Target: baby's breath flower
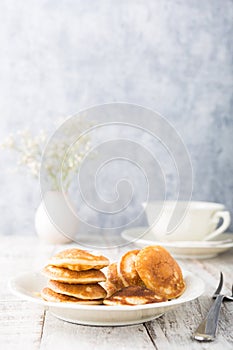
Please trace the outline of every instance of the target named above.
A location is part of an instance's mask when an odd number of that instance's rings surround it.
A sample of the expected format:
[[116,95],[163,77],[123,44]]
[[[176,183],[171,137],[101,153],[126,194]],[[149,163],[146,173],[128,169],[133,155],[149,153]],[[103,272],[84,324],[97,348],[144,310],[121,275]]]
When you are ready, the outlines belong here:
[[1,145],[1,148],[4,149],[10,148],[11,150],[14,147],[15,143],[14,139],[12,134],[10,134]]
[[[71,180],[73,172],[77,169],[90,147],[89,139],[87,136],[83,137],[76,143],[70,147],[70,142],[73,131],[73,128],[80,131],[85,129],[86,124],[83,122],[79,124],[75,121],[73,126],[67,128],[64,133],[64,137],[59,139],[51,145],[49,150],[46,154],[46,158],[45,167],[47,172],[54,184],[54,189],[58,189],[60,180],[59,176],[59,172],[61,169],[61,155],[64,155],[64,162],[62,162],[62,173],[63,185],[67,191]],[[16,132],[16,138],[11,133],[8,137],[0,146],[3,149],[11,149],[18,153],[18,158],[17,163],[18,167],[25,167],[33,177],[39,178],[40,169],[42,160],[43,151],[48,139],[48,135],[43,129],[34,137],[28,128],[24,130],[20,130]],[[70,151],[66,155],[66,150]]]

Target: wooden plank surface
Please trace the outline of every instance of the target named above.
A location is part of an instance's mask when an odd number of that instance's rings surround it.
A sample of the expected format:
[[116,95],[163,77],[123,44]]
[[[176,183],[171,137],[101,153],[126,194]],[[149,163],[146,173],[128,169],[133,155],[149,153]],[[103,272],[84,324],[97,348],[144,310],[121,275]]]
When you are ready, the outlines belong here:
[[10,350],[19,349],[32,350],[40,348],[41,334],[42,327],[44,320],[44,310],[42,307],[35,305],[32,306],[30,303],[23,301],[12,301],[8,301],[0,302],[0,348],[4,350]]
[[[222,308],[217,340],[210,343],[200,343],[191,339],[191,335],[206,314],[212,302],[210,296],[216,288],[220,271],[223,271],[225,280],[225,291],[229,291],[233,282],[233,249],[212,259],[202,260],[192,259],[188,260],[182,259],[178,260],[182,267],[201,277],[206,283],[205,294],[196,300],[181,306],[167,313],[158,319],[140,325],[121,327],[92,327],[73,324],[59,320],[39,306],[19,299],[12,294],[8,288],[9,278],[25,271],[34,270],[39,270],[46,264],[48,257],[55,252],[75,245],[69,245],[57,246],[41,244],[36,237],[0,237],[0,349],[41,349],[45,350],[74,348],[81,349],[113,349],[156,349],[160,350],[179,349],[220,349],[229,350],[233,348],[233,324],[232,320],[233,310],[233,303],[225,303]],[[116,261],[123,252],[133,248],[133,244],[103,251],[105,255]]]
[[67,348],[67,344],[75,349],[90,349],[94,350],[98,349],[105,350],[109,349],[116,350],[131,349],[129,350],[142,349],[155,349],[145,328],[142,324],[140,325],[124,327],[96,327],[84,326],[68,323],[57,319],[48,313],[45,320],[43,335],[40,349],[47,350],[57,349],[62,350]]

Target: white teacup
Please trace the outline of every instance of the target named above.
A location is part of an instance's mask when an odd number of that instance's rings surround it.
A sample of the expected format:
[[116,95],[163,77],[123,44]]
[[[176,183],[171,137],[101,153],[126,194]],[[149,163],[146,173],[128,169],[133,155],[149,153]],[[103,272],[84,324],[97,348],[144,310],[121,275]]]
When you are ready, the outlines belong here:
[[[229,211],[226,211],[224,205],[216,203],[206,202],[197,202],[193,201],[189,202],[181,202],[171,201],[159,202],[154,201],[147,203],[143,203],[143,206],[146,212],[148,222],[156,239],[160,240],[175,241],[194,241],[209,240],[224,232],[229,227],[231,219]],[[218,228],[218,226],[222,218],[222,222]]]

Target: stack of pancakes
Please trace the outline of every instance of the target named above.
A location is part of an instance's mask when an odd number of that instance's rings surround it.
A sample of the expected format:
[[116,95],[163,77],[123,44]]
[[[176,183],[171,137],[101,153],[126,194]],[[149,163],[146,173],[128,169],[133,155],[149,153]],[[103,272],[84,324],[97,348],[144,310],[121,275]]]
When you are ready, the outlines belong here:
[[106,290],[98,283],[106,281],[106,278],[101,269],[109,265],[109,260],[105,257],[101,255],[96,255],[84,250],[74,248],[63,251],[50,258],[49,263],[43,270],[42,273],[49,278],[48,285],[42,290],[41,295],[46,301],[59,302],[73,302],[81,304],[102,304],[103,300],[106,296]]
[[176,298],[182,294],[185,288],[185,283],[179,265],[166,249],[160,246],[149,246],[139,250],[132,250],[123,255],[118,263],[114,263],[109,265],[107,273],[107,280],[104,286],[107,291],[107,297],[104,301],[104,304],[109,305],[134,305],[158,302],[170,300]]
[[[72,302],[82,304],[128,305],[136,305],[161,302],[176,298],[184,292],[185,284],[181,270],[178,264],[166,249],[160,246],[149,246],[139,250],[137,249],[129,251],[123,255],[118,263],[113,263],[109,265],[109,261],[105,256],[93,254],[84,250],[78,249],[68,249],[57,254],[50,259],[48,264],[43,270],[43,274],[49,278],[48,285],[42,290],[41,295],[45,300],[55,302]],[[101,269],[108,266],[107,279]],[[105,282],[102,288],[101,283]]]

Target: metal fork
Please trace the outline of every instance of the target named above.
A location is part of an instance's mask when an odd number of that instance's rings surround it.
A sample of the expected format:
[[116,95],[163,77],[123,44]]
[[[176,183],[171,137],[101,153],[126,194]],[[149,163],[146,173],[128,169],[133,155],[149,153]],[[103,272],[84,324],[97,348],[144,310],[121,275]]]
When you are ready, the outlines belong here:
[[223,283],[223,275],[221,271],[220,275],[220,279],[219,284],[213,296],[214,297],[215,301],[211,307],[206,317],[200,324],[197,329],[194,333],[193,338],[199,341],[212,341],[216,338],[217,328],[219,317],[221,305],[223,301],[224,300],[229,301],[233,301],[233,284],[232,287],[232,295],[228,296],[221,294],[220,293],[222,289]]

